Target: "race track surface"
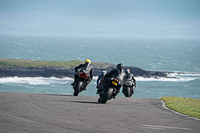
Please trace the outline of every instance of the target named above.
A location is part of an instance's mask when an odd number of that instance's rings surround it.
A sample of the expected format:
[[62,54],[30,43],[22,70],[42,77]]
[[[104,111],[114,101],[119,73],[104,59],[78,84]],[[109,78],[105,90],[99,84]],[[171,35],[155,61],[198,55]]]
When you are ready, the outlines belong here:
[[191,118],[177,114],[173,112],[162,107],[162,102],[158,99],[130,98],[120,97],[116,97],[116,99],[109,100],[106,104],[100,104],[97,102],[98,98],[97,96],[79,96],[77,97],[70,95],[44,94],[26,93],[0,92],[0,133],[46,133],[44,132],[53,133],[120,133],[170,133],[200,133],[200,120],[191,119]]

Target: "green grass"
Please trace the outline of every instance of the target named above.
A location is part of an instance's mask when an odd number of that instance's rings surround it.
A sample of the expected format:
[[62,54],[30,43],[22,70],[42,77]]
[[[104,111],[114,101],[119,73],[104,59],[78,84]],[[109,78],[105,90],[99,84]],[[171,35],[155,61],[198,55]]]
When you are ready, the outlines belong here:
[[[78,65],[84,63],[84,61],[75,60],[69,61],[50,61],[34,60],[27,60],[11,59],[0,59],[0,67],[5,66],[17,66],[25,68],[32,67],[36,67],[51,66],[53,67],[60,66],[68,68],[73,68],[73,67]],[[98,65],[99,67],[104,66],[104,67],[110,64],[106,63],[102,63],[96,62],[92,62],[93,65],[96,66]]]
[[193,99],[191,98],[177,97],[168,96],[166,97],[159,98],[165,102],[167,107],[171,109],[186,115],[191,116],[197,118],[199,118],[200,120],[200,99]]
[[73,67],[82,63],[84,63],[84,61],[79,61],[75,60],[69,61],[49,61],[33,60],[26,60],[10,59],[0,59],[0,67],[3,66],[18,66],[26,68],[28,67],[32,67],[35,66],[33,67],[39,66],[37,67],[48,66],[62,66],[68,68],[73,68]]

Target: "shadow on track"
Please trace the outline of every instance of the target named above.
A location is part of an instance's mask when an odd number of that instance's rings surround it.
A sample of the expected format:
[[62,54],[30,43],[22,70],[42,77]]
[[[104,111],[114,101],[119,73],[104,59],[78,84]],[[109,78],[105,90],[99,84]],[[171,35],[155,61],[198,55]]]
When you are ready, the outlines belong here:
[[41,94],[39,95],[44,95],[57,96],[64,96],[71,97],[75,97],[72,95],[60,94]]
[[69,101],[72,102],[79,103],[83,103],[86,104],[84,103],[95,104],[101,104],[97,102],[82,101]]

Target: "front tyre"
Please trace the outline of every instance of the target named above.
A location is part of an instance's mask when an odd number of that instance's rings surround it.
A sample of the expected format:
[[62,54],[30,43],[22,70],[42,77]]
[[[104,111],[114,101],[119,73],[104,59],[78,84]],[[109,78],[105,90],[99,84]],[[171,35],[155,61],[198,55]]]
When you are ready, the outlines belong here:
[[83,82],[82,81],[78,81],[78,82],[75,87],[74,94],[74,96],[78,96],[79,93],[81,89],[81,87],[83,84]]
[[102,103],[106,103],[108,99],[109,100],[110,100],[112,96],[113,92],[113,88],[108,88],[107,90],[103,95],[101,99],[99,99],[99,102]]
[[125,97],[131,97],[131,87],[126,87],[125,91],[124,95],[125,93]]

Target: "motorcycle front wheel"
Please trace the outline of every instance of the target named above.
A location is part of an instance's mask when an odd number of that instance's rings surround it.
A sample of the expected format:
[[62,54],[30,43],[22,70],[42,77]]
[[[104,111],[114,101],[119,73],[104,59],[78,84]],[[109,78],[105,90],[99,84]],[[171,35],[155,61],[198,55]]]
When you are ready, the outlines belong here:
[[106,100],[110,100],[112,97],[113,92],[113,88],[108,88],[107,90],[102,96],[99,100],[100,103],[106,103],[108,101]]
[[78,82],[75,87],[74,94],[72,95],[77,96],[78,96],[79,93],[81,89],[81,87],[83,84],[83,82],[82,81],[78,81]]
[[126,87],[125,92],[124,93],[125,97],[131,97],[131,87]]

